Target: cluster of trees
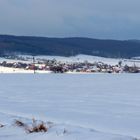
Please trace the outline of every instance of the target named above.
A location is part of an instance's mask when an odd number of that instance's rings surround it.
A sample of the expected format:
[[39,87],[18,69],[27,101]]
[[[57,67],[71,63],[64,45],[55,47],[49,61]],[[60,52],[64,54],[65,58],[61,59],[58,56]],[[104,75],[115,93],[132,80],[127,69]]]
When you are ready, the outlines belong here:
[[0,35],[0,55],[13,54],[17,53],[21,54],[40,55],[51,55],[66,56],[70,56],[80,54],[108,57],[117,58],[128,58],[133,57],[140,56],[140,41],[132,40],[121,41],[117,40],[104,40],[85,38],[57,38],[37,37],[15,36],[1,35]]

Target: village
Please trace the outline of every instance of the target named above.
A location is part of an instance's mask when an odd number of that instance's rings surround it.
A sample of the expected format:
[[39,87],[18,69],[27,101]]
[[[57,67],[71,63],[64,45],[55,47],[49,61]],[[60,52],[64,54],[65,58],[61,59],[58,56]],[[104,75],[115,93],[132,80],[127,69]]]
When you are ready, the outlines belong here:
[[30,59],[28,58],[24,59],[20,57],[21,58],[18,58],[16,62],[8,61],[8,59],[4,61],[0,62],[0,67],[7,68],[13,68],[15,72],[15,69],[19,69],[28,71],[32,71],[33,73],[37,73],[37,71],[43,72],[58,73],[140,73],[140,67],[134,63],[131,65],[123,64],[123,62],[119,60],[117,64],[107,64],[101,61],[95,62],[89,62],[86,60],[83,62],[69,62],[59,61],[55,59],[50,60],[48,59],[35,59],[35,57],[33,57],[31,61],[27,61]]

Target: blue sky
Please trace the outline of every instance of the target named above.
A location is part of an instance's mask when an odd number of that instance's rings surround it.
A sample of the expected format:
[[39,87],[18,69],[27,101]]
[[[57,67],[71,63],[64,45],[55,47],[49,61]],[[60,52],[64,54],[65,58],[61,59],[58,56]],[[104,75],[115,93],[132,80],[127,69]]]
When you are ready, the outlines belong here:
[[38,36],[59,37],[69,37],[74,36],[87,37],[109,39],[140,39],[140,27],[139,29],[140,21],[140,0],[0,0],[0,33],[3,34],[28,35]]

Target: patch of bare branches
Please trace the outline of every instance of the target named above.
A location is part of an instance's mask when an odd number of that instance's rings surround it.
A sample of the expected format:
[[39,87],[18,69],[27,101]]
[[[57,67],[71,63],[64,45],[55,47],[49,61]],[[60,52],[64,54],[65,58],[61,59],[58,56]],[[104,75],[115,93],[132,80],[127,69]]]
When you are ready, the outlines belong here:
[[15,125],[19,127],[27,127],[27,125],[21,121],[19,120],[15,120]]
[[15,123],[16,126],[21,127],[25,129],[27,133],[34,133],[43,132],[47,132],[48,131],[48,127],[46,125],[42,120],[42,122],[38,122],[34,119],[32,119],[32,124],[30,125],[28,125],[23,122],[19,120],[16,120]]
[[0,128],[4,127],[6,125],[0,124]]

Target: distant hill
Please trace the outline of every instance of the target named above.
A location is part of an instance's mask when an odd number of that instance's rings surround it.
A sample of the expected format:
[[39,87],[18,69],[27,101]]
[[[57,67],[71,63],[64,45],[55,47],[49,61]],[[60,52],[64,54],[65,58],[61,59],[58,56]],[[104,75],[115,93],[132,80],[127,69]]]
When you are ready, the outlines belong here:
[[50,55],[65,56],[69,56],[81,54],[91,55],[98,56],[106,57],[119,58],[128,58],[133,57],[140,56],[140,41],[136,40],[127,40],[123,41],[115,40],[102,40],[100,39],[82,38],[75,37],[71,38],[56,38],[38,37],[20,36],[0,35],[0,54],[1,56],[6,55],[20,54],[41,55]]

